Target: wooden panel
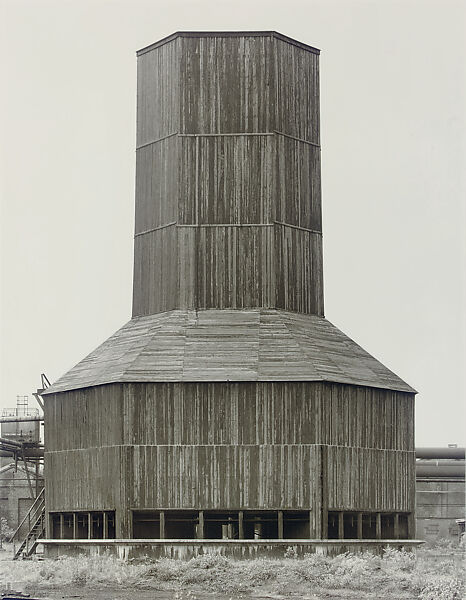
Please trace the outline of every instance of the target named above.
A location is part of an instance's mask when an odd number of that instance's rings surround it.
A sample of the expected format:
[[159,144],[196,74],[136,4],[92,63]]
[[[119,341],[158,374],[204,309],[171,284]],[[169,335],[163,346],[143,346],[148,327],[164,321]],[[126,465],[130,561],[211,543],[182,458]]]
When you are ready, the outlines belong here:
[[318,56],[295,47],[275,38],[275,74],[276,96],[275,104],[276,116],[276,124],[275,129],[281,132],[316,144],[320,144],[319,125],[319,87]]
[[177,132],[179,128],[180,93],[179,84],[179,64],[180,58],[179,51],[180,39],[175,40],[139,57],[138,62],[137,107],[137,147]]
[[372,447],[382,449],[395,449],[409,451],[414,451],[414,402],[409,395],[395,391],[326,383],[323,389],[327,409],[322,412],[322,443],[344,446],[349,445],[363,447]]
[[196,251],[197,268],[196,273],[196,299],[198,308],[243,308],[260,306],[269,307],[274,304],[274,277],[273,228],[269,227],[246,226],[242,227],[231,226],[201,227],[198,232]]
[[275,111],[275,105],[272,37],[212,37],[210,38],[181,38],[182,53],[180,64],[182,98],[181,103],[181,133],[209,133],[270,132],[274,129],[273,122]]
[[129,501],[133,506],[144,507],[184,508],[199,507],[203,509],[216,508],[266,508],[309,507],[313,496],[313,462],[316,450],[313,446],[224,446],[137,446],[125,449],[134,457],[132,475],[128,482],[132,487]]
[[135,230],[136,234],[164,225],[175,222],[178,217],[178,201],[179,195],[178,186],[179,174],[177,166],[178,162],[178,139],[176,135],[140,149],[136,152]]
[[414,511],[415,453],[411,452],[380,450],[365,448],[348,448],[336,446],[328,446],[328,496],[329,510],[347,510],[351,511],[366,510],[397,511]]
[[313,230],[322,231],[321,201],[320,148],[278,134],[276,138],[277,148],[277,178],[276,195],[274,199],[275,211],[275,220],[294,225]]
[[[332,445],[413,451],[414,404],[410,395],[368,388],[317,383],[184,383],[155,383],[100,386],[47,396],[45,403],[47,424],[46,443],[48,451],[126,444],[208,444],[310,444],[323,443]],[[164,344],[169,345],[177,344],[175,339],[167,337]]]
[[118,446],[45,453],[45,475],[47,483],[47,495],[46,499],[48,511],[99,510],[111,510],[120,507],[124,500],[121,494],[120,482],[124,480],[124,473],[122,459],[122,449]]
[[272,203],[274,199],[274,186],[276,170],[275,159],[275,136],[271,135],[245,136],[235,135],[207,137],[203,136],[181,137],[182,150],[180,176],[181,185],[180,196],[179,222],[189,224],[272,223]]
[[318,234],[304,230],[277,224],[275,228],[276,282],[276,299],[275,306],[290,311],[322,315],[324,310],[323,291],[322,242],[322,237]]
[[[413,400],[406,394],[365,388],[314,383],[258,383],[218,384],[137,384],[125,388],[125,443],[134,444],[306,444],[323,443],[333,445],[369,447],[410,451],[413,449]],[[341,388],[340,399],[335,388]],[[344,393],[345,403],[339,402]]]
[[156,313],[172,309],[177,306],[178,274],[176,266],[177,262],[177,231],[174,225],[163,228],[135,237],[133,301],[133,316]]
[[45,446],[48,452],[71,449],[116,445],[123,444],[123,387],[120,383],[107,386],[100,386],[70,391],[65,394],[51,395],[46,398],[44,403],[45,419],[47,425],[44,429],[45,439]]

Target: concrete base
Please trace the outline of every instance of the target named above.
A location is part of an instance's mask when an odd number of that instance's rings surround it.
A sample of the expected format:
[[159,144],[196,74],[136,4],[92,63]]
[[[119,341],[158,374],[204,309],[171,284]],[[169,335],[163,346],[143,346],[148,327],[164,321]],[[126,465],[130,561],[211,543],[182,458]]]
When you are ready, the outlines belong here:
[[45,555],[54,558],[65,555],[72,556],[80,555],[93,556],[104,554],[109,554],[125,560],[136,558],[169,558],[185,560],[204,554],[215,554],[237,559],[299,557],[309,553],[315,553],[333,556],[347,552],[357,553],[368,552],[375,554],[382,554],[384,548],[389,547],[411,551],[425,542],[418,540],[174,540],[139,539],[93,540],[42,540]]

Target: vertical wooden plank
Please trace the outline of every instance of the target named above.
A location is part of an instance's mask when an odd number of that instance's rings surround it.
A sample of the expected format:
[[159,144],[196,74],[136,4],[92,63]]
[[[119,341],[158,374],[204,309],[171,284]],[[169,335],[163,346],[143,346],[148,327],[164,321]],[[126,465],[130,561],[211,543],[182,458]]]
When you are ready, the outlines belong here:
[[243,521],[244,517],[244,513],[243,511],[239,511],[238,516],[238,538],[240,539],[244,539],[244,525]]
[[363,523],[363,514],[360,512],[358,512],[357,517],[357,536],[359,540],[363,539],[363,529],[362,525]]
[[381,513],[377,512],[379,513],[376,513],[376,539],[380,539],[382,538],[381,521]]
[[400,538],[399,527],[399,513],[395,513],[394,518],[394,539],[398,539]]
[[199,511],[198,518],[198,524],[197,535],[198,539],[203,539],[205,538],[204,525],[204,511]]
[[92,539],[92,516],[90,512],[87,513],[88,521],[88,539]]
[[408,514],[408,524],[407,522],[408,528],[408,539],[414,539],[416,535],[416,525],[415,514],[416,513],[412,512]]
[[64,539],[64,517],[63,513],[60,513],[59,518],[59,535],[60,539]]
[[165,539],[165,513],[164,511],[160,511],[160,539]]
[[283,512],[284,511],[279,510],[278,513],[278,539],[283,539],[284,535],[283,513]]
[[78,539],[78,526],[77,522],[78,520],[78,516],[76,512],[74,512],[73,515],[73,539]]
[[103,514],[103,539],[108,539],[108,513],[104,511]]
[[338,514],[338,538],[340,539],[344,539],[344,514],[341,510]]
[[328,539],[328,499],[329,495],[328,476],[328,447],[323,445],[320,447],[321,455],[321,479],[320,477],[321,485],[321,500],[319,514],[320,512],[320,530],[318,539]]

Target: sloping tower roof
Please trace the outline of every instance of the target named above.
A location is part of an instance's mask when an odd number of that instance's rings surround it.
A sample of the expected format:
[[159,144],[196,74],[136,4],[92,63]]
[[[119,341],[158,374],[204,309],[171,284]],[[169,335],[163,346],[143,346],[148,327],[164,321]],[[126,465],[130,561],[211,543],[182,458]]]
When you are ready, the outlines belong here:
[[168,382],[285,381],[328,381],[411,392],[416,391],[359,346],[325,318],[270,309],[224,310],[178,310],[132,319],[100,346],[43,393],[47,394],[109,383],[138,382]]

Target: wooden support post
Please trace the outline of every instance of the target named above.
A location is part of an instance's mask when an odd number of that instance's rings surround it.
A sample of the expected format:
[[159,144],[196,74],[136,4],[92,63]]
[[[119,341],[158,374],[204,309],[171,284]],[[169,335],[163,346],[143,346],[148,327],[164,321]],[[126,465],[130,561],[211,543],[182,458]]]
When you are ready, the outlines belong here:
[[46,538],[51,539],[55,539],[55,534],[53,526],[53,518],[52,514],[48,512],[47,514],[46,521],[47,530],[46,531]]
[[360,511],[357,515],[357,537],[359,540],[363,539],[363,526],[362,528],[363,522],[363,515]]
[[103,539],[108,539],[108,514],[107,512],[103,512]]
[[321,494],[321,498],[319,510],[319,517],[318,539],[328,539],[328,450],[326,446],[322,445],[320,454],[321,476],[320,480]]
[[279,510],[278,513],[278,539],[283,539],[284,537],[284,530],[283,515],[283,511]]
[[88,517],[88,539],[92,539],[92,517],[90,512],[87,513]]
[[199,511],[197,534],[198,539],[204,539],[205,537],[204,522],[204,511]]
[[73,539],[78,539],[78,525],[77,521],[78,521],[77,513],[75,511],[73,514]]
[[344,539],[344,514],[342,511],[338,512],[338,538],[340,539]]
[[238,538],[240,539],[244,539],[244,525],[243,518],[244,520],[244,515],[243,511],[239,511],[238,516]]
[[59,518],[59,539],[64,539],[64,514],[62,513],[60,513]]
[[410,513],[409,512],[407,519],[407,539],[415,539],[416,533],[416,526],[415,515],[414,511]]
[[399,514],[397,513],[395,513],[394,518],[394,539],[400,539],[399,524]]
[[381,518],[381,513],[376,513],[376,539],[381,539],[382,537]]
[[165,513],[164,511],[160,511],[160,539],[165,539]]

